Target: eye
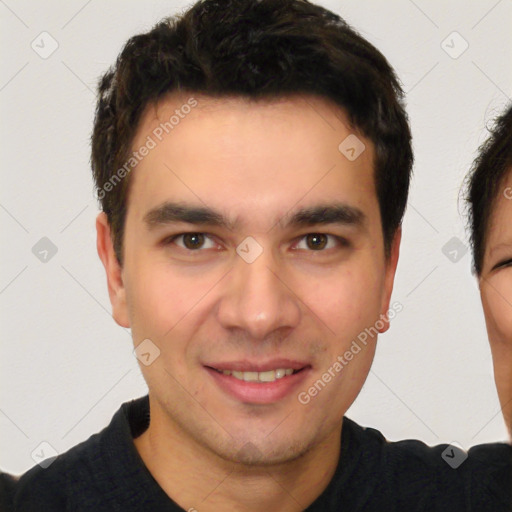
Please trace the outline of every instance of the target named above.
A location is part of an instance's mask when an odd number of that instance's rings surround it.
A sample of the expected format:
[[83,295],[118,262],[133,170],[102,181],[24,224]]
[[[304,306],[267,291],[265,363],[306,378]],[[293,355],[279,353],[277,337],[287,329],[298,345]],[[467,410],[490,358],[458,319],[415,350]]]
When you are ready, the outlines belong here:
[[[341,246],[346,247],[350,245],[348,241],[338,236],[322,233],[310,233],[301,237],[299,243],[293,248],[304,250],[319,252]],[[213,249],[217,246],[208,234],[197,232],[188,232],[172,236],[164,241],[164,245],[174,244],[188,251],[198,251],[201,249]]]
[[204,233],[199,233],[189,232],[175,235],[165,241],[165,245],[173,243],[182,248],[187,250],[196,251],[200,249],[210,249],[215,247],[214,243],[209,236]]
[[310,233],[303,236],[300,242],[296,245],[294,249],[303,249],[320,252],[326,249],[330,249],[337,246],[347,246],[349,245],[348,241],[340,237],[323,233]]
[[512,265],[512,259],[508,259],[498,263],[494,266],[492,270],[495,270],[501,268],[508,267]]

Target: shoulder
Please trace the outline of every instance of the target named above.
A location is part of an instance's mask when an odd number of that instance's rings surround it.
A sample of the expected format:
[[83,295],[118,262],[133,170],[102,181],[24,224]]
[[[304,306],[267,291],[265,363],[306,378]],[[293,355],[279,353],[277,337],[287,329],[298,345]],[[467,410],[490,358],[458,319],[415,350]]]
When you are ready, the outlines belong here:
[[398,466],[402,468],[410,466],[417,470],[423,469],[427,470],[433,467],[437,467],[442,460],[443,452],[450,445],[429,446],[422,441],[410,439],[392,442],[387,439],[380,431],[370,427],[364,427],[345,417],[344,422],[343,435],[349,434],[350,442],[358,445],[363,452],[372,453],[377,457],[380,463],[392,466]]
[[366,462],[371,462],[387,481],[396,485],[409,485],[412,481],[431,480],[437,473],[450,474],[446,470],[450,468],[446,461],[446,451],[450,449],[448,445],[429,446],[420,440],[412,440],[390,441],[379,431],[373,428],[361,426],[354,422],[349,420],[347,424],[347,429],[350,433],[351,442],[358,444],[363,457]]
[[1,482],[0,487],[2,494],[0,501],[4,507],[1,510],[11,511],[36,512],[48,510],[56,511],[65,510],[64,477],[65,473],[60,462],[55,465],[56,459],[50,466],[45,469],[37,465],[22,475],[17,477],[2,473],[0,477]]
[[0,502],[10,503],[10,508],[6,504],[2,510],[30,512],[56,511],[66,510],[70,490],[77,478],[77,472],[87,478],[86,473],[92,470],[91,461],[98,457],[99,448],[98,443],[99,434],[95,434],[86,441],[79,444],[62,454],[45,460],[43,464],[35,466],[20,476],[16,477],[3,473],[1,477],[1,487],[3,495]]
[[490,443],[475,446],[466,451],[453,444],[442,444],[431,446],[421,441],[412,439],[396,441],[390,441],[379,431],[373,428],[361,426],[348,418],[344,418],[343,434],[348,433],[352,442],[360,445],[362,450],[371,451],[380,453],[380,460],[387,463],[398,464],[402,467],[413,466],[418,469],[427,469],[443,467],[454,469],[468,467],[474,471],[482,470],[482,468],[502,470],[510,469],[512,461],[512,445],[505,443]]
[[109,425],[88,439],[57,456],[46,460],[35,466],[19,477],[1,474],[0,481],[0,504],[4,504],[0,511],[28,512],[72,510],[109,510],[106,496],[112,493],[112,483],[115,478],[122,483],[127,479],[144,472],[131,440],[134,433],[139,433],[147,426],[149,406],[147,396],[126,403],[115,413]]
[[430,447],[419,440],[410,440],[391,442],[379,431],[373,428],[365,428],[345,417],[342,433],[342,445],[346,447],[341,457],[349,460],[355,456],[357,460],[350,478],[350,482],[357,482],[356,487],[366,494],[365,505],[370,510],[379,509],[384,502],[389,510],[401,511],[446,510],[464,510],[464,481],[468,479],[465,468],[456,476],[442,458],[443,446]]
[[11,475],[4,473],[0,473],[0,511],[11,511],[13,504],[13,496],[16,488],[17,482],[17,478]]
[[351,444],[359,445],[361,465],[378,477],[374,488],[382,494],[394,493],[393,501],[400,510],[407,510],[414,503],[417,510],[481,510],[510,511],[505,505],[511,503],[510,491],[512,482],[512,446],[502,443],[493,443],[474,447],[467,452],[451,444],[442,444],[430,446],[418,440],[404,440],[390,443],[377,429],[363,427],[346,418],[343,433],[347,432]]
[[491,443],[475,446],[468,451],[468,458],[471,462],[471,480],[469,490],[470,500],[475,506],[475,510],[490,510],[512,512],[512,445],[504,443]]

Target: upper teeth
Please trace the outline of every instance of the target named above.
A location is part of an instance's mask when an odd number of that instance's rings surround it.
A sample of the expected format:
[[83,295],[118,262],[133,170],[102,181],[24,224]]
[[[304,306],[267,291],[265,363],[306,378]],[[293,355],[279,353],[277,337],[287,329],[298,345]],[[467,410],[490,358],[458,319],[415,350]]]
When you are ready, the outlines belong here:
[[274,370],[260,372],[244,372],[238,371],[224,370],[221,372],[225,375],[230,375],[240,380],[248,381],[253,382],[272,382],[276,380],[292,374],[294,370],[292,369],[278,369]]

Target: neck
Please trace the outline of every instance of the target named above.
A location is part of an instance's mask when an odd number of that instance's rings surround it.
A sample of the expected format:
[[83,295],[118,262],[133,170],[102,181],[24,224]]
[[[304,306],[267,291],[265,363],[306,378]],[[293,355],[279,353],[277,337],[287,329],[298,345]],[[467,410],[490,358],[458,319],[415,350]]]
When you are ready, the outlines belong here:
[[200,444],[162,414],[151,401],[151,419],[149,428],[133,442],[146,466],[165,493],[176,503],[186,511],[216,512],[236,510],[240,512],[267,512],[272,509],[284,512],[304,511],[324,491],[332,478],[336,469],[340,452],[341,424],[325,438],[298,458],[280,464],[251,466],[226,460]]

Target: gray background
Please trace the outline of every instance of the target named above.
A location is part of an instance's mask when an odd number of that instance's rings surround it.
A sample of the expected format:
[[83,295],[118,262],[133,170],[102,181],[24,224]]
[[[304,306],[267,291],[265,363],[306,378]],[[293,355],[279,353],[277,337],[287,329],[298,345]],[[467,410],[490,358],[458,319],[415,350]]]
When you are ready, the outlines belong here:
[[[1,339],[0,468],[18,474],[35,464],[31,456],[45,442],[61,453],[105,426],[120,403],[147,392],[132,351],[130,332],[117,326],[111,318],[104,271],[96,254],[94,221],[97,210],[89,167],[89,138],[92,125],[97,77],[112,63],[129,35],[149,29],[156,21],[185,7],[185,1],[0,1],[2,63],[0,80],[2,188],[0,194],[0,222],[2,237],[0,283]],[[459,198],[460,185],[479,144],[485,139],[485,124],[503,109],[512,92],[512,0],[449,1],[441,0],[353,0],[321,3],[342,15],[383,52],[397,70],[407,94],[416,154],[415,175],[404,225],[404,237],[393,299],[403,304],[404,310],[394,319],[390,331],[380,338],[375,363],[363,391],[347,415],[360,423],[378,428],[391,440],[414,437],[431,444],[456,441],[466,448],[477,443],[504,439],[506,435],[493,382],[491,359],[476,283],[470,272],[470,256],[461,244],[467,245]],[[57,247],[56,255],[46,254],[32,248],[45,236]],[[47,56],[55,40],[59,48]]]

